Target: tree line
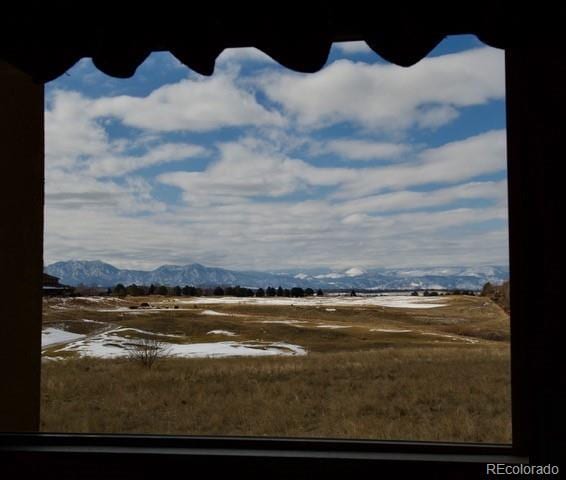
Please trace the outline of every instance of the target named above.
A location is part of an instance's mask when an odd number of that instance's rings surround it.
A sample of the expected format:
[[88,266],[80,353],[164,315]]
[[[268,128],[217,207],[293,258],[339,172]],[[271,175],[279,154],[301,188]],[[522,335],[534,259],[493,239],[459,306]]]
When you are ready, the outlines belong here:
[[[425,290],[422,292],[422,296],[428,297],[429,296],[452,295],[460,295],[475,296],[477,293],[472,290],[467,290],[456,289],[452,290],[447,290],[442,292]],[[411,296],[419,296],[419,291],[415,290],[411,292]]]
[[286,288],[279,287],[275,288],[271,286],[264,288],[253,289],[239,286],[234,286],[198,287],[186,285],[182,287],[178,285],[173,287],[152,284],[148,286],[132,284],[127,286],[121,283],[117,283],[114,287],[108,289],[108,294],[119,296],[146,296],[151,295],[174,296],[189,296],[193,297],[208,296],[262,297],[298,297],[323,296],[324,294],[321,288],[316,291],[310,287],[304,289],[300,287]]

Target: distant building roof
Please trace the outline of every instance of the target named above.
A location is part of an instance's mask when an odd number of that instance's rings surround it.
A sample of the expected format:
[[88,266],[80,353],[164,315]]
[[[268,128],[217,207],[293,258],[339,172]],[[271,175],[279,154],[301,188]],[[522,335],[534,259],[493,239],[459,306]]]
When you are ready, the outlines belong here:
[[46,273],[43,273],[43,284],[44,288],[49,286],[50,287],[63,287],[59,282],[59,277],[53,276]]

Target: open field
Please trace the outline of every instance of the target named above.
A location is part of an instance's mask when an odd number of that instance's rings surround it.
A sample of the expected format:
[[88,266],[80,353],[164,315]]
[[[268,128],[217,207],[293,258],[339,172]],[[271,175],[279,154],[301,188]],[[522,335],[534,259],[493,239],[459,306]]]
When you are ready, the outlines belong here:
[[[258,299],[163,297],[155,296],[119,299],[98,297],[45,299],[44,307],[42,423],[43,431],[246,435],[496,442],[510,443],[509,352],[508,316],[494,303],[482,297],[330,297],[302,299]],[[127,359],[127,345],[139,338],[155,338],[167,345],[169,356],[148,369]]]

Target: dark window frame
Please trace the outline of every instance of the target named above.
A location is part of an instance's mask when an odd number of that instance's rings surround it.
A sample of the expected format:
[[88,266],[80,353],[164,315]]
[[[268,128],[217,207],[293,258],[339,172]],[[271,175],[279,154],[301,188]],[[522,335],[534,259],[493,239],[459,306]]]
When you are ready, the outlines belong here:
[[[303,478],[326,474],[357,476],[370,470],[384,476],[405,474],[446,478],[478,478],[485,474],[485,463],[557,462],[564,446],[558,414],[561,403],[557,380],[547,368],[558,359],[558,344],[553,336],[558,324],[558,308],[549,302],[549,295],[557,292],[553,282],[559,279],[558,267],[547,263],[544,248],[559,245],[564,236],[552,222],[553,215],[559,212],[557,175],[552,175],[552,164],[546,157],[558,154],[564,128],[560,123],[560,110],[566,103],[561,89],[566,79],[561,48],[556,47],[547,49],[529,48],[506,49],[506,58],[510,257],[512,296],[511,332],[513,441],[511,446],[445,443],[220,437],[184,437],[145,435],[80,435],[29,433],[0,433],[0,470],[44,475],[51,469],[57,478],[80,474],[81,478],[113,477],[134,478],[153,472],[157,475],[178,468],[186,468],[187,475],[205,465],[211,474],[247,471],[251,477],[270,475]],[[540,302],[527,294],[538,285],[537,274],[545,275]],[[30,297],[33,303],[41,300],[39,290]],[[542,251],[543,260],[533,258]]]

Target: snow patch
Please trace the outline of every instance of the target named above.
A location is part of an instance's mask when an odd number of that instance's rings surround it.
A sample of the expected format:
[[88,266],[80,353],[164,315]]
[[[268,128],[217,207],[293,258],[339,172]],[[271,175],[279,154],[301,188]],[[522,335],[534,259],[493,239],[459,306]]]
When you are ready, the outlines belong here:
[[323,324],[325,325],[317,325],[317,328],[321,328],[336,329],[351,328],[351,326],[333,325],[329,325]]
[[204,310],[199,314],[203,315],[218,316],[229,316],[230,314],[218,312],[213,310]]
[[180,311],[192,311],[192,309],[185,308],[185,309],[180,308],[166,307],[162,308],[152,307],[142,307],[134,308],[122,307],[111,309],[101,309],[95,310],[99,312],[112,313],[127,313],[136,315],[137,314],[146,314],[154,312],[165,311],[173,311],[171,312]]
[[237,334],[233,332],[225,330],[213,330],[208,332],[207,331],[207,335],[212,335],[210,334],[216,335],[235,336],[237,336]]
[[281,342],[270,343],[258,342],[215,342],[213,343],[187,344],[185,345],[173,345],[170,354],[172,356],[191,358],[208,358],[231,357],[256,357],[280,355],[283,356],[299,356],[306,355],[306,350],[299,346]]
[[100,321],[88,319],[82,319],[81,321],[85,323],[89,323],[98,324],[106,325],[109,323]]
[[263,320],[261,321],[253,321],[253,323],[278,324],[301,324],[308,323],[307,321],[293,320]]
[[389,329],[377,328],[373,328],[375,329],[370,329],[370,331],[375,332],[395,333],[405,333],[412,332],[412,330],[408,329]]
[[[124,358],[129,356],[129,348],[137,339],[127,338],[127,334],[132,332],[159,339],[163,337],[184,337],[184,335],[179,335],[156,333],[129,327],[119,327],[92,335],[80,335],[53,328],[48,328],[43,331],[42,342],[43,346],[58,344],[65,344],[52,353],[74,352],[82,357],[113,358]],[[285,356],[306,355],[306,351],[303,347],[283,342],[266,342],[256,341],[232,342],[220,342],[185,344],[162,342],[165,356],[169,356],[189,358],[219,357],[266,356],[281,355]],[[231,336],[238,335],[233,332],[222,330],[213,330],[207,334],[221,334]]]
[[115,297],[114,297],[92,296],[88,297],[72,297],[73,300],[80,300],[89,302],[94,303],[101,303],[110,301],[111,302],[122,302],[125,300]]
[[300,298],[278,297],[252,297],[248,298],[234,297],[199,297],[188,300],[180,299],[177,303],[184,304],[215,305],[226,304],[252,305],[303,306],[326,306],[330,307],[343,306],[359,307],[372,306],[378,306],[394,308],[425,309],[442,307],[446,305],[445,300],[441,300],[437,298],[421,297],[415,297],[408,295],[397,295],[381,296],[359,295],[354,297],[346,296],[334,296],[329,295],[322,297],[304,297]]
[[42,330],[42,335],[41,342],[42,348],[52,345],[63,344],[75,341],[81,339],[85,337],[85,335],[68,332],[64,330],[51,327],[49,327]]
[[[306,350],[301,346],[279,342],[220,342],[185,344],[176,344],[163,342],[164,355],[168,356],[190,358],[221,357],[266,356],[281,355],[285,356],[306,355]],[[70,343],[55,352],[76,352],[80,357],[115,358],[124,358],[129,356],[128,348],[133,341],[118,334],[129,329],[116,329]]]
[[466,343],[475,344],[479,343],[479,340],[465,337],[446,334],[442,334],[430,332],[421,332],[422,335],[426,335],[440,337],[449,339],[452,341],[462,341]]

